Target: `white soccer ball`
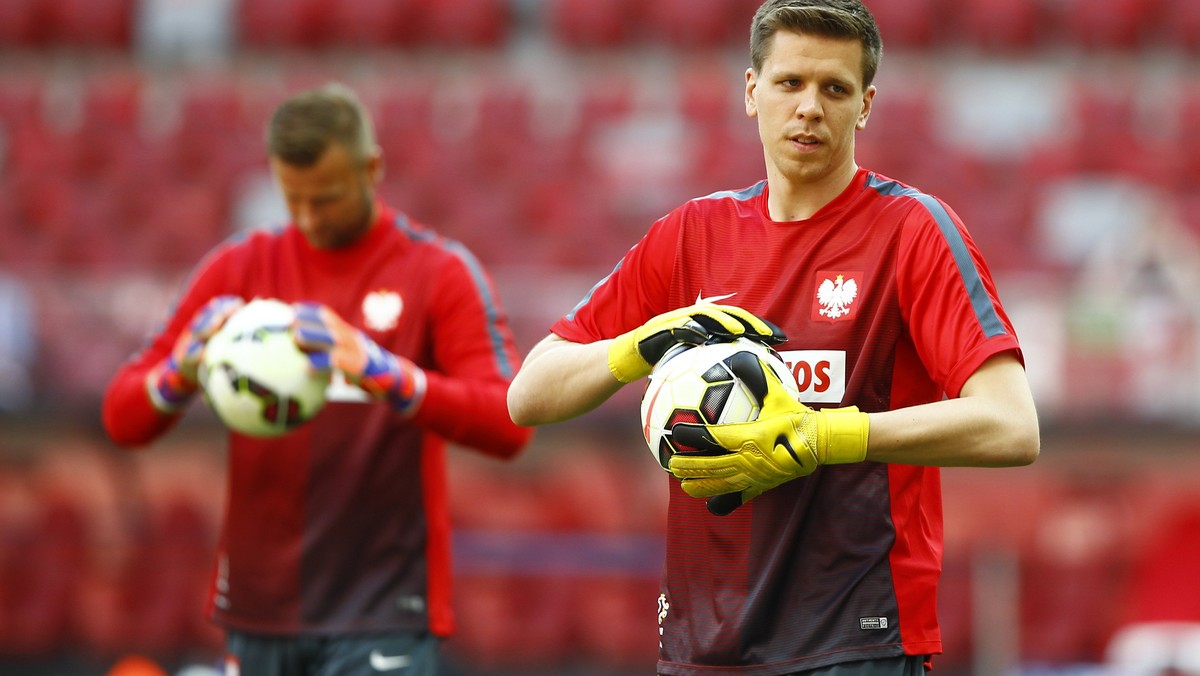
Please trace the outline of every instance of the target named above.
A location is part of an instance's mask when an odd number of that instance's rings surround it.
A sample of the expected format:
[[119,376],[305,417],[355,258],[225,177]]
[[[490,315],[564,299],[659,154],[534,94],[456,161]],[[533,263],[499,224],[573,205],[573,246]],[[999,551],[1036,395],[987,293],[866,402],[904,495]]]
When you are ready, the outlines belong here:
[[315,416],[325,404],[325,392],[330,380],[328,371],[317,375],[310,368],[308,358],[296,345],[292,337],[293,309],[291,305],[275,299],[255,299],[236,311],[207,343],[199,371],[199,379],[206,401],[222,422],[233,431],[256,437],[276,437],[285,434]]
[[731,365],[738,359],[760,360],[771,368],[792,396],[798,399],[800,395],[793,375],[777,352],[768,346],[745,338],[740,338],[732,342],[718,342],[697,346],[679,345],[668,352],[652,371],[641,402],[641,416],[643,435],[651,452],[662,467],[667,469],[670,458],[676,452],[696,452],[700,449],[682,447],[672,436],[671,427],[677,423],[721,424],[756,420],[760,411],[761,398],[765,393],[765,382],[746,382],[734,375]]

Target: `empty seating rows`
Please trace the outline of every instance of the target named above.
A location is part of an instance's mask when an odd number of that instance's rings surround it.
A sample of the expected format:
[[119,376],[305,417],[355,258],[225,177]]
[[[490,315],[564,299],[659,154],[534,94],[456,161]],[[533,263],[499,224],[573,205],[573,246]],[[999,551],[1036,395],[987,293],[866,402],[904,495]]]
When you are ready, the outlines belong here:
[[[382,194],[401,208],[473,246],[489,263],[529,262],[531,255],[551,267],[610,266],[657,216],[686,198],[759,180],[762,169],[754,126],[736,106],[736,82],[714,63],[698,59],[681,63],[675,103],[647,108],[637,77],[596,69],[599,84],[551,101],[524,79],[482,76],[448,84],[427,73],[395,78],[376,75],[357,83],[378,119],[378,134],[388,162]],[[0,261],[13,266],[69,265],[77,269],[171,269],[189,265],[207,248],[245,224],[236,221],[247,184],[264,174],[260,128],[271,107],[293,85],[291,70],[269,79],[229,74],[165,82],[133,67],[83,75],[72,89],[52,80],[50,74],[0,73],[0,132],[5,140],[0,191]],[[940,132],[947,122],[931,87],[887,91],[859,141],[863,164],[946,197],[983,241],[1015,242],[1014,261],[1028,245],[1016,233],[1028,230],[1040,182],[1077,174],[1123,174],[1184,197],[1200,178],[1200,87],[1181,78],[1177,100],[1150,119],[1140,117],[1136,90],[1069,81],[1069,114],[1060,122],[1064,132],[1001,161],[950,141]]]
[[[235,37],[235,49],[412,48],[496,50],[510,45],[534,28],[564,47],[573,50],[622,49],[663,45],[682,50],[744,47],[755,3],[744,0],[551,0],[528,6],[516,0],[344,0],[334,3],[315,0],[232,0],[228,3],[206,3],[210,11],[219,12]],[[963,46],[993,51],[1024,51],[1070,45],[1089,50],[1133,50],[1171,46],[1190,51],[1200,51],[1200,9],[1193,0],[873,0],[867,4],[878,19],[888,44],[905,50]],[[9,0],[0,6],[0,44],[27,48],[68,47],[128,49],[133,46],[140,13],[151,4],[122,0]],[[196,11],[185,1],[183,11]]]
[[[220,12],[239,49],[387,48],[496,49],[519,39],[532,26],[568,49],[619,49],[655,46],[690,49],[744,47],[754,3],[743,0],[550,0],[523,10],[518,0],[344,0],[336,3],[313,0],[234,0],[207,4],[210,11]],[[1086,49],[1131,50],[1172,46],[1192,52],[1200,49],[1200,10],[1193,0],[872,0],[869,4],[890,46],[906,49],[961,47],[1019,53],[1066,43]],[[16,47],[131,48],[143,4],[129,0],[7,0],[0,8],[0,44]]]
[[[446,646],[457,663],[488,672],[552,673],[566,665],[588,664],[635,672],[655,660],[657,631],[655,622],[668,477],[643,452],[633,423],[624,435],[615,427],[548,430],[518,462],[504,463],[458,450],[451,450],[451,516],[455,531],[455,581],[459,632]],[[55,434],[18,453],[4,447],[0,475],[0,664],[69,653],[99,662],[137,651],[166,664],[218,654],[221,634],[204,619],[204,603],[223,496],[223,459],[213,432],[184,428],[147,453],[127,454],[88,439]],[[1194,534],[1200,498],[1188,480],[1200,467],[1141,437],[1148,462],[1132,473],[1126,465],[1091,456],[1084,470],[1065,448],[1083,442],[1060,438],[1050,445],[1065,456],[1047,466],[1007,470],[944,470],[946,556],[941,608],[947,653],[937,663],[946,673],[969,673],[972,646],[979,636],[1006,628],[975,625],[985,617],[1015,613],[1021,661],[1028,664],[1077,664],[1102,662],[1110,639],[1121,627],[1136,623],[1200,621],[1189,564],[1197,558]],[[979,610],[983,599],[996,607]]]

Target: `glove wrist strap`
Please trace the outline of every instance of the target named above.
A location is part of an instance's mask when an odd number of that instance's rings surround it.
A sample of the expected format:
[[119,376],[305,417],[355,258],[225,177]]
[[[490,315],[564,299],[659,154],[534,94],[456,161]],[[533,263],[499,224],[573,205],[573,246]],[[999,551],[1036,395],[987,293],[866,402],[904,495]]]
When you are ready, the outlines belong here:
[[163,361],[148,374],[146,380],[147,393],[154,408],[163,413],[172,414],[177,412],[184,408],[198,390],[198,385],[185,379],[180,372],[173,356]]
[[399,377],[394,385],[388,391],[388,400],[396,411],[406,417],[412,417],[419,409],[425,396],[427,385],[427,379],[423,370],[414,366],[408,369],[401,368]]
[[819,416],[823,424],[820,436],[825,447],[823,464],[840,464],[855,463],[865,461],[869,429],[869,419],[866,413],[862,413],[855,407],[822,410]]
[[608,367],[613,376],[620,382],[628,384],[649,374],[651,367],[641,356],[636,348],[634,336],[631,332],[618,336],[610,346],[608,352]]
[[424,399],[426,387],[426,378],[423,370],[410,362],[391,353],[360,333],[359,342],[367,358],[367,363],[359,384],[374,396],[385,400],[398,412],[407,417],[414,415]]

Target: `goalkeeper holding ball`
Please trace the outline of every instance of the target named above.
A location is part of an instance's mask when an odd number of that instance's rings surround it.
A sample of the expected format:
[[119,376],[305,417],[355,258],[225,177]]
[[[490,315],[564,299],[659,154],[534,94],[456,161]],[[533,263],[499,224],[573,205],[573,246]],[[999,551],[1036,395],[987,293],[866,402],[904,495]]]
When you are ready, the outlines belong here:
[[1034,461],[1040,449],[1038,422],[1018,343],[983,259],[957,215],[941,200],[855,163],[855,134],[869,123],[882,44],[873,16],[859,0],[767,0],[753,18],[744,92],[747,115],[757,120],[767,178],[754,185],[688,201],[653,224],[638,245],[531,351],[509,390],[509,412],[522,426],[551,423],[589,412],[624,385],[642,379],[672,344],[747,336],[774,345],[798,376],[801,401],[795,401],[771,376],[761,415],[755,422],[708,426],[676,425],[673,432],[682,443],[711,453],[672,456],[665,572],[659,600],[661,640],[658,674],[712,674],[910,676],[922,673],[942,647],[935,608],[943,545],[939,466],[1013,467]]
[[317,416],[282,437],[261,438],[230,432],[227,505],[210,600],[213,619],[227,630],[227,673],[251,676],[366,675],[393,671],[411,676],[436,674],[438,640],[455,628],[450,593],[449,521],[445,482],[447,441],[500,458],[514,457],[530,440],[530,431],[512,424],[504,402],[517,357],[507,320],[489,276],[469,252],[381,202],[374,194],[383,164],[368,115],[350,90],[335,84],[296,94],[277,108],[266,129],[270,165],[291,217],[289,225],[236,237],[213,250],[195,270],[164,329],[115,375],[104,397],[103,418],[110,437],[121,446],[144,446],[169,429],[198,392],[198,367],[207,341],[244,302],[260,296],[294,304],[292,335],[317,372],[338,373]]

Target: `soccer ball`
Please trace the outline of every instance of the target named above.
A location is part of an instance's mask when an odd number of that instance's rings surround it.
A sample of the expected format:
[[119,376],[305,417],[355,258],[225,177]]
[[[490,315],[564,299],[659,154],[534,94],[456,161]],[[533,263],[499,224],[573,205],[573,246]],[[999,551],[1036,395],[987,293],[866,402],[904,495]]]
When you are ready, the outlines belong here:
[[718,342],[697,346],[680,344],[670,350],[651,372],[646,390],[641,401],[641,416],[643,435],[651,452],[665,470],[674,453],[699,453],[700,449],[685,447],[672,437],[671,428],[676,423],[720,424],[755,420],[759,413],[766,386],[765,379],[744,380],[736,376],[732,367],[739,360],[763,361],[772,369],[792,396],[798,399],[800,395],[794,377],[780,356],[772,348],[744,337],[731,342]]
[[222,422],[233,431],[256,437],[275,437],[285,434],[313,417],[324,406],[326,389],[330,380],[328,372],[314,373],[310,368],[308,358],[296,345],[292,336],[293,309],[291,305],[275,299],[255,299],[236,311],[207,343],[199,371],[199,378],[206,401]]

